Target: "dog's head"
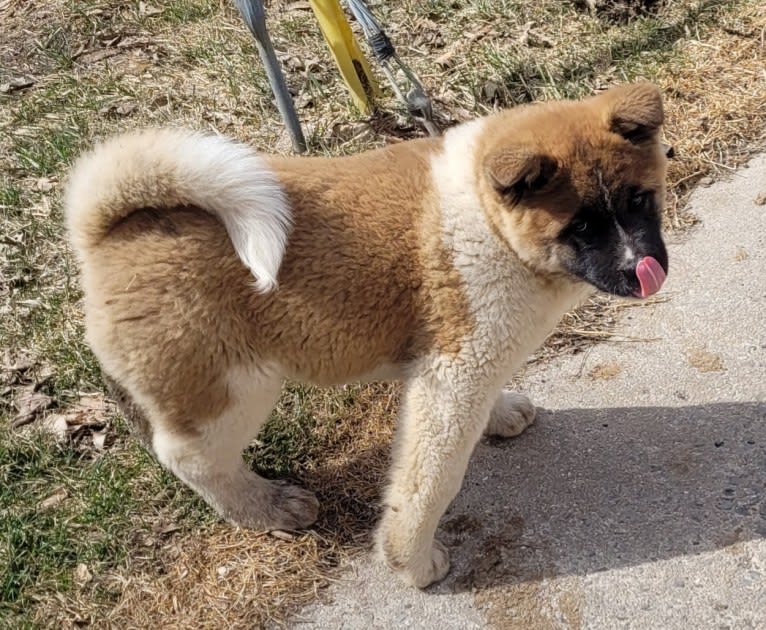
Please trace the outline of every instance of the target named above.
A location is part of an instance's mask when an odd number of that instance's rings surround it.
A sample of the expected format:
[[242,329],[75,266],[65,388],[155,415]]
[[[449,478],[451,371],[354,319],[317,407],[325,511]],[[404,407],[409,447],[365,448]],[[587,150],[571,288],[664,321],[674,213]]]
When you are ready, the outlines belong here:
[[620,86],[579,102],[559,102],[528,106],[489,118],[478,144],[477,177],[483,205],[495,232],[535,271],[542,274],[569,274],[607,292],[622,296],[648,296],[658,290],[668,270],[668,258],[661,234],[661,211],[665,195],[665,177],[668,148],[658,140],[663,117],[661,93],[649,83]]

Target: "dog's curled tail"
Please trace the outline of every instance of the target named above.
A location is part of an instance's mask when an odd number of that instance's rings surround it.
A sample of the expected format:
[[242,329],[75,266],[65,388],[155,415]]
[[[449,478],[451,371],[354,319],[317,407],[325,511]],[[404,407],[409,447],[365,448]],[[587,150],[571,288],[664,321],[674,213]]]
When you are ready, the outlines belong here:
[[285,195],[275,175],[261,157],[248,147],[224,138],[176,129],[163,129],[130,133],[108,140],[80,158],[72,169],[65,199],[66,221],[73,246],[81,256],[98,245],[114,225],[135,211],[146,208],[163,209],[192,205],[216,215],[223,223],[238,255],[255,276],[257,290],[266,292],[276,288],[278,271],[281,264],[291,223],[291,212]]

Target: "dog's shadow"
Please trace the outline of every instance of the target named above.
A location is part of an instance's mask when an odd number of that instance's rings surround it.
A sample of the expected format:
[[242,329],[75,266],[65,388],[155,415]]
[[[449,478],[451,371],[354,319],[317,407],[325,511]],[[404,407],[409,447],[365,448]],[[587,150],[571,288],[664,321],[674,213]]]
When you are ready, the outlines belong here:
[[519,438],[504,442],[488,440],[478,445],[461,491],[442,522],[438,536],[452,549],[452,572],[435,591],[452,592],[537,580],[560,575],[580,575],[715,550],[766,535],[766,403],[733,403],[673,408],[666,407],[582,409],[540,413],[538,422]]
[[[452,570],[445,581],[429,590],[440,594],[535,581],[561,575],[580,575],[715,550],[766,535],[766,403],[727,403],[701,406],[588,409],[575,409],[552,412],[540,410],[537,422],[520,437],[505,441],[485,438],[476,449],[461,491],[442,521],[437,536],[451,548]],[[347,532],[340,544],[367,541],[377,511],[373,506],[377,484],[381,483],[388,446],[382,444],[333,473],[338,482],[334,504],[319,524],[326,537],[339,529]],[[343,480],[368,475],[364,496],[343,493]]]

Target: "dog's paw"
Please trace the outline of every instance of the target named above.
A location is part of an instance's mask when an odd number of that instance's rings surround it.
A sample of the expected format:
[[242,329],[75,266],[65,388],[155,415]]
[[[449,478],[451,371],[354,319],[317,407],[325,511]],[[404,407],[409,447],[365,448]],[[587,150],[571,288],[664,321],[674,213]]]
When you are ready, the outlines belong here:
[[273,482],[273,497],[269,517],[270,525],[267,529],[300,529],[308,527],[317,520],[319,509],[319,502],[313,493],[300,487],[284,482]]
[[434,540],[430,549],[411,558],[406,561],[401,560],[399,553],[389,545],[382,543],[380,550],[385,563],[406,583],[421,589],[441,580],[448,574],[450,567],[449,553],[446,547],[438,540]]
[[449,553],[444,544],[437,540],[434,540],[429,558],[421,566],[408,570],[406,578],[413,586],[420,588],[424,588],[445,578],[449,571],[450,567],[450,562]]
[[449,553],[446,547],[438,540],[434,540],[430,553],[425,555],[420,561],[398,572],[404,580],[411,585],[422,589],[443,579],[448,574],[450,567]]
[[319,502],[312,492],[283,481],[269,481],[265,487],[260,484],[254,484],[247,496],[241,497],[242,501],[221,513],[228,522],[241,527],[263,531],[276,530],[293,530],[306,528],[315,522],[318,516]]
[[536,413],[535,407],[526,396],[511,391],[502,391],[492,410],[489,423],[485,431],[486,435],[508,438],[517,436],[535,421]]

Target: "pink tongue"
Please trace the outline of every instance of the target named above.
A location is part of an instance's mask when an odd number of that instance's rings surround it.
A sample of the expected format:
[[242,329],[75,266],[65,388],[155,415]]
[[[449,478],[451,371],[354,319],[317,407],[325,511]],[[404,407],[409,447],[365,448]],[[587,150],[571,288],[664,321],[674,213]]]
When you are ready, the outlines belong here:
[[646,256],[637,262],[636,272],[641,288],[640,297],[646,298],[658,292],[662,285],[666,277],[666,273],[658,261],[650,256]]

